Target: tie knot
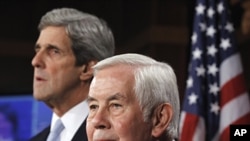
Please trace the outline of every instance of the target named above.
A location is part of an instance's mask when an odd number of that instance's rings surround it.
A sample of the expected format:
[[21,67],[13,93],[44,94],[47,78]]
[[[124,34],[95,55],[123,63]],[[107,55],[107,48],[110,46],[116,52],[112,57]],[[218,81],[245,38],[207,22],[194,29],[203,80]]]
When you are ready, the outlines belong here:
[[55,123],[54,127],[52,128],[51,132],[56,132],[60,133],[64,128],[64,126],[61,120],[59,118]]
[[61,132],[64,128],[64,126],[61,120],[59,119],[58,119],[55,124],[53,128],[52,128],[48,137],[47,141],[60,141],[60,134]]

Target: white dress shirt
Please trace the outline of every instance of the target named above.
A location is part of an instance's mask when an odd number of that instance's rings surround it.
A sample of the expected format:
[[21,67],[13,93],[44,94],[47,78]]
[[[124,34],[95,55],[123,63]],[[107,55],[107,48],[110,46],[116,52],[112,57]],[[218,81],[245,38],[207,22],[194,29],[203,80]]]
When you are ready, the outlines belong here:
[[[68,112],[67,112],[60,118],[65,128],[64,129],[61,133],[60,135],[61,141],[68,141],[72,140],[73,136],[74,136],[78,129],[81,125],[88,115],[89,111],[88,105],[86,101],[86,100],[71,108]],[[53,112],[51,124],[51,127],[52,129],[55,124],[55,123],[59,117],[54,113]]]

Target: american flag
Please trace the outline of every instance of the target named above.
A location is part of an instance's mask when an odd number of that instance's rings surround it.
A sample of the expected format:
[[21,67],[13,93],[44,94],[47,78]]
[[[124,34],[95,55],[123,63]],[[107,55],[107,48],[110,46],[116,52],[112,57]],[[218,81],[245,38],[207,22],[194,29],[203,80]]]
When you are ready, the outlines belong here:
[[236,42],[234,36],[234,27],[230,17],[230,12],[226,0],[197,0],[195,8],[195,11],[193,27],[193,31],[191,39],[191,51],[187,82],[180,122],[180,141],[230,141],[229,128],[231,124],[250,124],[250,104],[249,95],[244,81],[243,70],[240,55],[236,47]]

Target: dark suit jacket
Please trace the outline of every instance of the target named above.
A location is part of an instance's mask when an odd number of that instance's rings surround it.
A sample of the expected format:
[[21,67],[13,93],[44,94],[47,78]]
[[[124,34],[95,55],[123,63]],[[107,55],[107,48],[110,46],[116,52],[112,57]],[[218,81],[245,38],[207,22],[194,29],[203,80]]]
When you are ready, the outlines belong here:
[[[72,140],[70,141],[87,141],[86,128],[86,120],[84,120],[84,121],[77,131]],[[47,127],[42,131],[30,139],[29,141],[46,141],[47,138],[49,134],[50,130],[50,126],[48,127]]]

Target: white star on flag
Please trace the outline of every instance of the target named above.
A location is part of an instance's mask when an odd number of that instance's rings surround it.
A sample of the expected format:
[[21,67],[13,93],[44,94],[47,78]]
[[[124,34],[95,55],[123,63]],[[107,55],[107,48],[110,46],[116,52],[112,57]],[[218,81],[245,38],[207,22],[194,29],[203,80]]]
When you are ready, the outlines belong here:
[[198,96],[194,93],[193,93],[187,98],[189,99],[189,103],[190,105],[198,103],[197,102]]
[[206,31],[206,24],[201,22],[199,25],[199,26],[201,30],[202,31]]
[[191,38],[192,42],[192,44],[195,44],[197,41],[197,34],[195,33],[194,32]]
[[234,27],[233,27],[232,23],[228,22],[226,25],[225,30],[226,28],[229,32],[233,32],[234,31]]
[[209,26],[207,29],[206,35],[212,37],[214,37],[214,35],[216,32],[215,28],[213,26]]
[[187,81],[187,88],[189,88],[193,86],[193,79],[190,77]]
[[219,88],[217,83],[215,82],[214,84],[210,84],[209,87],[209,93],[211,93],[215,95],[217,95],[219,91]]
[[217,7],[217,11],[221,14],[223,12],[224,8],[223,3],[219,3]]
[[205,74],[205,69],[202,64],[201,66],[196,68],[197,76],[204,76]]
[[208,74],[212,74],[214,77],[218,71],[218,68],[217,68],[215,63],[211,64],[213,65],[208,65]]
[[208,13],[208,17],[211,18],[213,18],[213,16],[215,13],[214,9],[211,7],[210,7],[207,12]]
[[203,4],[199,4],[196,8],[196,11],[198,15],[200,15],[204,14],[204,12],[205,8]]
[[220,108],[218,105],[218,102],[214,102],[216,103],[211,103],[211,110],[210,111],[216,114],[217,115],[218,115]]
[[196,48],[193,52],[193,59],[200,59],[201,57],[202,51],[198,48]]
[[214,57],[218,50],[215,48],[215,45],[212,45],[207,48],[208,50],[207,54],[212,56],[213,57]]
[[221,42],[220,47],[224,49],[225,50],[226,50],[230,47],[231,47],[230,41],[227,37],[227,39],[221,39]]

